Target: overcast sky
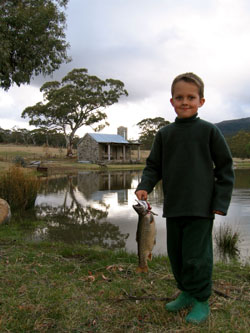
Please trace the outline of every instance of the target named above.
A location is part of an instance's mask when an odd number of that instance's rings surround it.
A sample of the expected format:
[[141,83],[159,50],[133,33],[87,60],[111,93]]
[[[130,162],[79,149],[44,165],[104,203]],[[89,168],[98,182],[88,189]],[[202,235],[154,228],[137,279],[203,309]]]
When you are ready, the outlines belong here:
[[[15,125],[21,128],[28,128],[28,120],[24,120],[20,116],[25,107],[33,105],[43,99],[39,89],[44,82],[61,78],[74,68],[87,68],[90,74],[104,79],[109,78],[118,79],[124,82],[129,96],[106,110],[110,125],[101,132],[115,134],[118,126],[128,126],[128,138],[138,138],[139,129],[135,124],[144,119],[160,116],[170,121],[175,120],[175,113],[169,101],[171,83],[174,77],[181,73],[191,71],[201,76],[205,84],[205,94],[206,102],[199,112],[200,117],[213,123],[250,116],[250,4],[249,0],[144,0],[70,0],[66,11],[67,19],[67,40],[71,46],[68,53],[74,61],[66,65],[62,65],[59,71],[55,72],[53,77],[37,78],[28,86],[13,87],[7,92],[0,90],[0,126],[5,129],[10,129]],[[89,128],[83,127],[76,134],[80,136],[93,131]]]

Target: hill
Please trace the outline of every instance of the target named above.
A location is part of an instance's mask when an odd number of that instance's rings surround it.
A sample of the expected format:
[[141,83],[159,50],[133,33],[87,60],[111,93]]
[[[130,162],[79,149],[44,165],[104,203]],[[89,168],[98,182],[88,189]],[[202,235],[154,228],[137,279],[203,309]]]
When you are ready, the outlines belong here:
[[236,134],[241,130],[250,132],[250,117],[246,117],[248,118],[244,118],[232,120],[228,120],[220,122],[215,124],[222,132],[224,136],[232,136]]

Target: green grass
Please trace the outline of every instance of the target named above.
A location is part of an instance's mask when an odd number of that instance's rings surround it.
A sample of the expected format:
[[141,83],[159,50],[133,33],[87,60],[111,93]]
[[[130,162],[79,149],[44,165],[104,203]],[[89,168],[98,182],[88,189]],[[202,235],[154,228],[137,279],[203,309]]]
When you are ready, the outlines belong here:
[[214,236],[215,242],[216,245],[222,255],[232,257],[236,257],[239,253],[240,233],[237,231],[232,229],[232,227],[226,224],[221,224],[223,225],[220,225]]
[[68,245],[61,243],[42,242],[38,243],[24,241],[23,230],[28,227],[24,221],[19,221],[19,224],[0,225],[0,332],[68,332],[72,333],[83,332],[184,332],[248,332],[250,324],[250,267],[236,262],[229,264],[216,264],[214,270],[214,293],[210,299],[211,313],[209,320],[198,327],[194,325],[185,323],[186,309],[177,314],[166,312],[164,308],[165,302],[175,296],[177,291],[169,263],[167,258],[163,256],[154,257],[150,265],[149,273],[141,275],[136,274],[137,256],[123,251],[118,252],[105,250],[100,248],[91,248],[80,245]]

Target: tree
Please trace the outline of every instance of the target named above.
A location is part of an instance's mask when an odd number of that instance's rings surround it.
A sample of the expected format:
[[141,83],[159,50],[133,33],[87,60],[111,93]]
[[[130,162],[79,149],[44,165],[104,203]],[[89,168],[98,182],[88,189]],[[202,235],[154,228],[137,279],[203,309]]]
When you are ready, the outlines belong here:
[[40,102],[33,106],[26,108],[22,114],[22,118],[29,117],[30,119],[29,124],[38,127],[46,127],[60,131],[64,134],[67,146],[67,156],[72,155],[72,145],[75,134],[78,129],[83,126],[91,126],[100,123],[94,130],[97,131],[102,129],[109,123],[103,122],[108,117],[103,111],[105,108],[118,102],[120,97],[129,95],[125,89],[122,81],[111,79],[102,80],[95,76],[90,76],[85,68],[80,69],[74,69],[65,76],[61,82],[55,81],[45,83],[40,89],[44,94],[44,103]]
[[244,158],[248,158],[250,153],[249,144],[250,146],[250,132],[244,131],[242,130],[232,137],[227,137],[227,142],[230,148],[231,152],[234,158],[235,157]]
[[19,128],[18,126],[14,126],[12,129],[12,142],[14,142],[16,144],[23,144],[27,145],[31,140],[30,139],[30,133],[27,129],[23,128]]
[[51,74],[54,70],[58,69],[63,62],[71,60],[66,53],[66,49],[70,46],[66,43],[64,29],[66,24],[65,13],[60,9],[66,7],[68,0],[2,0],[0,3],[0,50],[0,86],[6,90],[15,83],[19,86],[25,83],[29,83],[32,76],[40,74]]
[[166,125],[170,123],[170,122],[161,117],[158,117],[154,118],[148,118],[144,119],[138,123],[137,124],[141,130],[139,138],[139,140],[142,144],[144,149],[150,149],[152,145],[155,136],[159,129]]

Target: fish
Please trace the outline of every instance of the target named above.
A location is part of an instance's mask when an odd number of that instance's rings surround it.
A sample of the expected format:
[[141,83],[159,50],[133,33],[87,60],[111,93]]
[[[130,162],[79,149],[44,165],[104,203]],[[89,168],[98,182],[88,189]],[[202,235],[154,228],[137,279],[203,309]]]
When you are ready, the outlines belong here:
[[138,266],[136,270],[137,273],[148,273],[148,266],[147,261],[152,259],[152,251],[156,243],[156,225],[154,215],[158,215],[151,211],[151,208],[147,201],[137,200],[137,204],[132,206],[139,216],[137,227],[136,237],[138,252],[138,257],[139,261]]

